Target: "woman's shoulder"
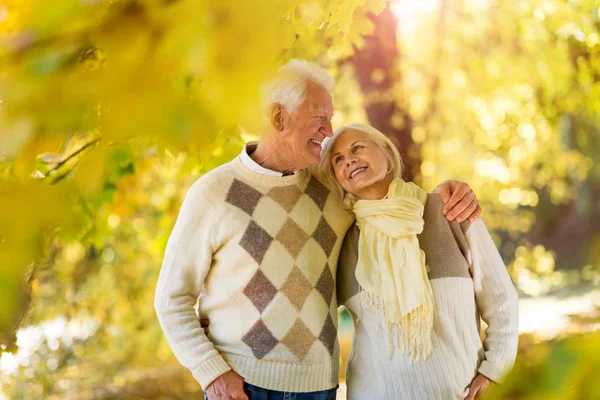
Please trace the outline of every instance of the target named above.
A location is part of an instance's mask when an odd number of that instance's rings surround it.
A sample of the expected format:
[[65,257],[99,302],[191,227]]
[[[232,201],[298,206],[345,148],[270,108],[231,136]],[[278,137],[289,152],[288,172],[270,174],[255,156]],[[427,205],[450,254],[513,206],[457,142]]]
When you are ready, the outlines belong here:
[[426,205],[433,209],[440,210],[442,210],[443,206],[443,202],[439,193],[434,193],[432,192],[427,194],[427,198]]
[[464,235],[469,229],[471,223],[467,220],[460,223],[456,221],[448,221],[443,212],[444,203],[439,193],[428,193],[423,216],[425,223],[429,222],[429,225],[438,225],[451,227],[451,229],[461,231]]
[[468,220],[461,223],[454,221],[448,221],[446,217],[443,213],[444,202],[438,193],[429,193],[428,195],[423,217],[424,221],[424,228],[422,233],[419,237],[420,245],[427,252],[431,253],[443,249],[458,248],[463,257],[466,257],[469,251],[468,242],[466,238],[466,233],[470,225]]

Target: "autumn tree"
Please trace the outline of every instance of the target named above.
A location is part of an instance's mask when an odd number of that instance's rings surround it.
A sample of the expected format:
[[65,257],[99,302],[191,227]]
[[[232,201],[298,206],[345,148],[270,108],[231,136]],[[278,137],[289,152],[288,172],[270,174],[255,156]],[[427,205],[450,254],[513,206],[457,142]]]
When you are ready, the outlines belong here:
[[[443,180],[456,177],[472,185],[484,209],[484,220],[493,233],[520,291],[531,296],[569,282],[556,269],[582,270],[581,278],[591,280],[600,261],[600,183],[598,119],[600,104],[600,27],[597,1],[528,0],[523,2],[426,0],[420,2],[369,0],[344,1],[122,0],[49,2],[5,0],[0,6],[0,326],[2,349],[17,353],[0,358],[12,371],[0,377],[1,390],[13,398],[184,398],[199,393],[199,387],[174,361],[151,307],[162,252],[186,190],[202,174],[236,156],[244,142],[255,139],[262,131],[261,85],[285,60],[306,58],[326,66],[336,78],[334,126],[356,121],[370,123],[396,139],[407,164],[407,177],[430,189]],[[597,346],[585,336],[522,353],[516,375],[496,398],[525,398],[543,393],[545,382],[554,382],[557,396],[570,390],[570,376],[578,376],[577,393],[588,399],[594,394],[584,378],[597,371]],[[559,364],[568,372],[563,380],[552,379]],[[17,343],[14,333],[18,326],[23,328]]]

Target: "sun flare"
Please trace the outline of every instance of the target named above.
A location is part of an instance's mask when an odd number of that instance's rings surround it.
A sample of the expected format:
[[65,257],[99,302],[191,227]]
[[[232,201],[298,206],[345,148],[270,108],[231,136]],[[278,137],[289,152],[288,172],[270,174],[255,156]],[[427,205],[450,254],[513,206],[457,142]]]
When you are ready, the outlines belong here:
[[[398,29],[403,32],[410,32],[419,28],[424,21],[436,15],[446,0],[392,0],[390,3],[391,10],[399,20]],[[487,9],[490,5],[490,0],[463,0],[460,6],[462,11],[475,12]]]
[[423,18],[432,15],[440,6],[440,0],[420,0],[416,1],[408,0],[394,0],[389,3],[392,11],[399,20],[398,29],[402,31],[412,31],[419,27]]

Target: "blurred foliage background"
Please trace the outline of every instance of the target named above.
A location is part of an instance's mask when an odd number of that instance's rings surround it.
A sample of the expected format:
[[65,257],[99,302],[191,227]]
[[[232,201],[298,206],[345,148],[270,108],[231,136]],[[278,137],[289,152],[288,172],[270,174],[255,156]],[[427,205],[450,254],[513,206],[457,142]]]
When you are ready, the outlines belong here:
[[[390,0],[242,0],[60,0],[0,0],[0,399],[200,399],[200,388],[174,359],[153,313],[153,293],[165,245],[186,190],[200,175],[238,155],[244,142],[257,138],[263,126],[260,86],[280,65],[292,58],[310,59],[328,68],[336,79],[334,126],[356,121],[369,123],[396,139],[407,164],[406,178],[431,189],[446,178],[466,181],[474,188],[484,209],[483,218],[493,234],[521,297],[521,347],[515,371],[488,396],[494,399],[600,399],[600,390],[593,383],[600,366],[600,189],[600,0]],[[344,359],[350,347],[351,323],[342,311],[339,333]]]

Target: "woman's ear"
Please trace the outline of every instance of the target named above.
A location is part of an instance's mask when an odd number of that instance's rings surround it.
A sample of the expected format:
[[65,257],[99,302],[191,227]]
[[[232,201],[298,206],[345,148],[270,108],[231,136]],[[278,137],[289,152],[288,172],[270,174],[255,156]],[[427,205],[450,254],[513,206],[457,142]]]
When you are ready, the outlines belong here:
[[287,112],[283,106],[279,104],[272,104],[270,108],[269,117],[269,122],[272,128],[279,132],[285,128],[285,121]]

